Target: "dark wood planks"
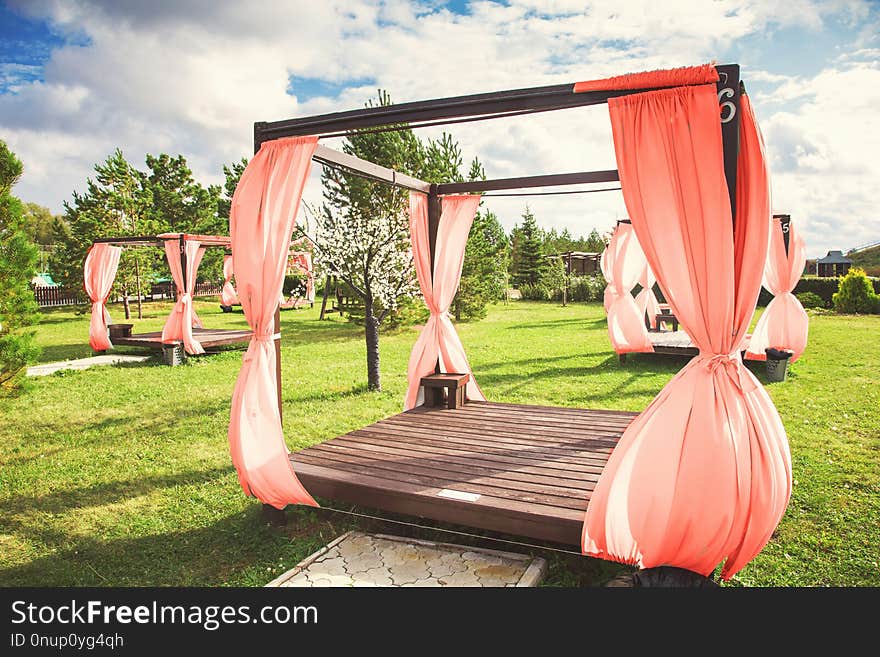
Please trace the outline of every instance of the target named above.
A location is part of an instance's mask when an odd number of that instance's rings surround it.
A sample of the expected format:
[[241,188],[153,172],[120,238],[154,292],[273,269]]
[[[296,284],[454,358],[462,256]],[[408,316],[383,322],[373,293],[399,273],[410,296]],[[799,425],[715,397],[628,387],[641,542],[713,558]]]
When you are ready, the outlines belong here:
[[[252,334],[251,330],[205,329],[193,328],[193,336],[207,349],[214,347],[249,342]],[[112,339],[113,344],[119,346],[133,346],[161,350],[163,346],[162,341],[162,332],[158,331],[139,334],[133,334],[127,337]]]
[[[300,480],[314,495],[394,512],[527,537],[575,545],[580,541],[581,526],[589,498],[603,469],[620,436],[636,414],[627,412],[471,402],[456,410],[420,407],[290,455]],[[471,501],[440,496],[442,489],[479,497]]]

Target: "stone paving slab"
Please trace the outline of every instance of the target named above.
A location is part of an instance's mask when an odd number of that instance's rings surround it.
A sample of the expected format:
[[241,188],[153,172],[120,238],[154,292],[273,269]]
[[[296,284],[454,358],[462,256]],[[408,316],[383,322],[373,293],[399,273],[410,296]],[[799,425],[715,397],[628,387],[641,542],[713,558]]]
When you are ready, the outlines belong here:
[[267,587],[422,587],[426,586],[477,587],[534,587],[543,579],[548,566],[544,559],[527,555],[385,535],[350,531],[331,542],[268,584]]
[[149,360],[150,356],[114,354],[104,354],[86,358],[42,364],[29,367],[27,371],[27,376],[46,376],[62,370],[83,370],[95,366],[110,365],[124,363],[134,363]]

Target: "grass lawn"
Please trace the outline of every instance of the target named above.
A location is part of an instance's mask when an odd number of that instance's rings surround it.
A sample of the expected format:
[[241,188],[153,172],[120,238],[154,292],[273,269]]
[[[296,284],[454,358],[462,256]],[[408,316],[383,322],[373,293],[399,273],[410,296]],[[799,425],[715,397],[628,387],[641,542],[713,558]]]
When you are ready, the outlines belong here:
[[[243,495],[231,465],[225,438],[230,399],[242,352],[229,351],[170,368],[154,362],[61,373],[30,381],[29,389],[16,398],[0,400],[0,585],[261,585],[355,523],[346,516],[307,509],[291,510],[289,526],[275,530],[262,521],[259,504]],[[810,344],[786,382],[767,386],[790,434],[795,484],[791,505],[769,546],[733,580],[744,585],[880,585],[880,341],[880,317],[811,316]],[[481,387],[491,400],[641,411],[683,363],[671,357],[636,356],[621,368],[609,345],[601,304],[555,305],[520,302],[494,306],[485,320],[459,327]],[[318,323],[316,309],[283,312],[284,413],[288,445],[293,449],[309,446],[400,411],[404,394],[406,362],[417,332],[410,327],[382,337],[382,393],[365,390],[365,346],[359,329],[337,318]],[[38,334],[44,362],[87,355],[88,316],[64,309],[45,312]],[[608,562],[538,551],[551,559],[550,585],[600,584],[622,568]],[[198,301],[196,307],[208,327],[244,327],[241,313],[222,315],[216,303]],[[148,317],[136,322],[135,331],[159,330],[170,305],[147,304]],[[400,534],[398,526],[358,520],[360,525]],[[462,538],[433,532],[435,538],[460,542]],[[122,309],[110,308],[117,321]]]

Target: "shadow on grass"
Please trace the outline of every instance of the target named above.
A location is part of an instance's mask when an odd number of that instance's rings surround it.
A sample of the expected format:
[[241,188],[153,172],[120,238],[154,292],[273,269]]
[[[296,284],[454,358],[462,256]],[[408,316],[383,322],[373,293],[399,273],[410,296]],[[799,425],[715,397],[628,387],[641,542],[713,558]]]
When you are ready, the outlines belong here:
[[[505,328],[509,330],[536,329],[545,328],[555,328],[567,326],[582,326],[593,322],[580,318],[565,318],[561,319],[544,321],[540,322],[520,323],[511,325]],[[601,322],[606,321],[602,318]]]
[[50,586],[148,586],[223,585],[231,580],[240,585],[263,585],[278,574],[279,559],[283,557],[290,567],[342,531],[325,523],[322,527],[314,514],[300,513],[295,526],[281,531],[274,530],[262,520],[259,504],[242,512],[234,513],[215,522],[181,531],[163,531],[134,538],[106,538],[93,534],[81,535],[48,529],[28,537],[50,553],[20,565],[0,568],[0,584],[7,586],[37,585]]
[[204,483],[212,481],[229,474],[233,467],[227,467],[142,477],[137,479],[106,482],[81,488],[59,490],[45,495],[33,497],[17,497],[0,504],[0,515],[8,520],[11,514],[59,514],[74,509],[80,509],[110,504],[150,493],[157,489]]

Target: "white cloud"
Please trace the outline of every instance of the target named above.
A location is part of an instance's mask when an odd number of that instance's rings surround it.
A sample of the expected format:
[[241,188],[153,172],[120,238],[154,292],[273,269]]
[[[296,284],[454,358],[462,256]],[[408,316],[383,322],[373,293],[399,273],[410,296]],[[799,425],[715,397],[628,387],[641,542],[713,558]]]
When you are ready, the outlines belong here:
[[[57,210],[74,189],[81,189],[93,165],[119,145],[133,162],[142,162],[145,152],[184,153],[201,180],[218,183],[222,164],[251,153],[252,122],[358,107],[380,87],[390,90],[397,101],[583,80],[631,71],[706,62],[738,39],[790,26],[817,31],[829,16],[856,23],[866,16],[864,3],[797,0],[774,3],[734,0],[710,3],[600,0],[588,2],[512,0],[507,6],[485,1],[471,3],[469,16],[456,15],[431,3],[351,1],[253,4],[228,1],[162,2],[32,0],[21,5],[30,15],[50,17],[56,31],[77,35],[77,44],[55,50],[45,68],[45,82],[18,84],[17,94],[0,95],[0,131],[25,163],[26,173],[16,193]],[[878,171],[865,163],[878,148],[867,98],[876,99],[876,68],[864,63],[874,45],[867,36],[858,44],[860,64],[841,63],[812,79],[783,76],[767,61],[754,77],[776,91],[754,96],[778,173],[774,186],[775,200],[807,228],[812,250],[847,247],[872,230],[871,183]],[[451,127],[469,158],[478,154],[492,177],[615,167],[605,106]],[[605,230],[624,210],[618,193],[536,198],[529,201],[542,224],[584,232],[595,226]],[[343,87],[337,97],[301,99],[286,94],[291,76],[324,80]],[[491,200],[509,228],[519,217],[526,198]],[[346,85],[351,80],[375,80],[375,84]],[[306,195],[315,198],[319,192],[313,185]],[[847,210],[833,212],[833,206],[844,203]]]

